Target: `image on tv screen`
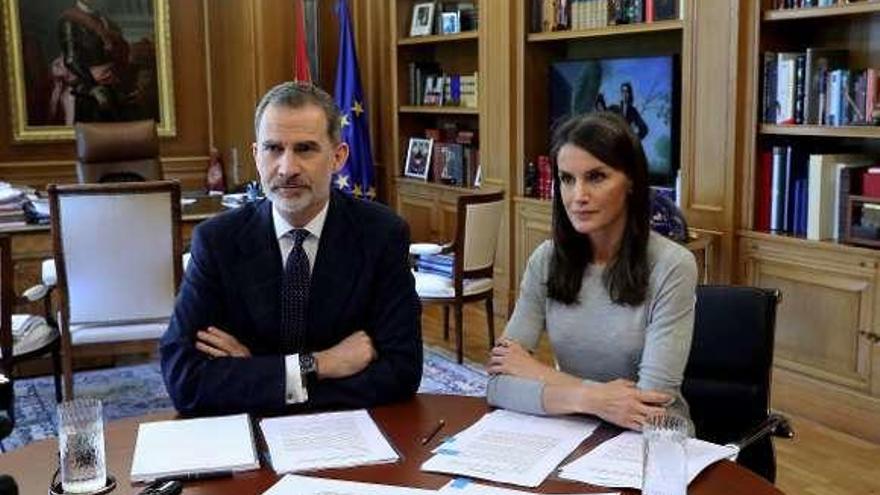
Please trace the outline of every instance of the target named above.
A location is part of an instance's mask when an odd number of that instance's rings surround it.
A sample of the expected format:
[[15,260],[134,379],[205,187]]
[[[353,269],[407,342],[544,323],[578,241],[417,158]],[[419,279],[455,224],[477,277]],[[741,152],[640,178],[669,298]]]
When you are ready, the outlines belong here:
[[550,72],[550,124],[552,129],[571,115],[602,110],[613,111],[622,114],[641,141],[648,160],[651,184],[667,186],[674,184],[678,163],[678,131],[674,56],[571,60],[552,64]]

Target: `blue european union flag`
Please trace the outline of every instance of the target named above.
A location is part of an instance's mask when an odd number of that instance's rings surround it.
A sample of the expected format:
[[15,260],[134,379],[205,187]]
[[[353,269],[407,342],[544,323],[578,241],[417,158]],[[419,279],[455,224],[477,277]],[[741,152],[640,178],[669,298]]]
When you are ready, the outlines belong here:
[[345,165],[336,175],[334,183],[337,188],[357,197],[375,198],[374,169],[369,135],[368,120],[359,73],[352,29],[347,0],[339,0],[336,10],[340,25],[340,33],[339,50],[335,88],[335,100],[342,114],[341,130],[342,140],[347,143],[350,149],[350,155]]

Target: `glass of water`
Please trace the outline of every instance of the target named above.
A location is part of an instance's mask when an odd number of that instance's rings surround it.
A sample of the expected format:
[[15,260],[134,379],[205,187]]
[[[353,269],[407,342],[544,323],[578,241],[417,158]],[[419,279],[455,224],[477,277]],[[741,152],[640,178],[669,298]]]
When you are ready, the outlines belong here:
[[61,480],[64,493],[86,493],[98,491],[106,486],[106,477],[105,447],[102,408],[101,400],[93,399],[78,399],[71,401],[65,401],[57,406]]
[[686,444],[690,427],[689,420],[679,415],[664,413],[649,418],[643,426],[643,467],[642,490],[643,495],[686,495],[688,481]]

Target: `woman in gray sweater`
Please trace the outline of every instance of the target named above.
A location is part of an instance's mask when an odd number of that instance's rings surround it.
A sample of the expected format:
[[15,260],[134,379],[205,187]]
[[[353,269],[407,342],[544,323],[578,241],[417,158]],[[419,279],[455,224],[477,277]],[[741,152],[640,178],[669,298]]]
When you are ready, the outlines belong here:
[[[650,231],[647,161],[640,143],[622,118],[608,111],[571,118],[555,131],[553,149],[556,183],[553,204],[553,239],[540,245],[531,256],[522,281],[520,295],[503,337],[492,351],[488,365],[491,375],[487,395],[491,405],[536,414],[591,414],[625,428],[639,429],[648,416],[669,409],[687,417],[688,409],[679,390],[691,343],[697,269],[693,255],[686,249]],[[531,355],[546,330],[559,368],[543,365]]]

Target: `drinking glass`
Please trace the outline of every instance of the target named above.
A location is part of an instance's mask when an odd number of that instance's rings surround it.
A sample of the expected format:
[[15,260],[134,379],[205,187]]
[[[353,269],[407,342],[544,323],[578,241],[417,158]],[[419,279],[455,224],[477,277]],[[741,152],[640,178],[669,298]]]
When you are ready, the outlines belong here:
[[649,418],[643,426],[643,467],[642,490],[643,495],[686,495],[687,483],[687,461],[686,444],[690,427],[690,421],[679,415],[664,413]]
[[106,479],[105,444],[101,401],[96,399],[78,399],[65,402],[57,405],[61,480],[64,493],[84,493],[95,492],[105,487]]

